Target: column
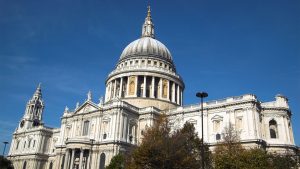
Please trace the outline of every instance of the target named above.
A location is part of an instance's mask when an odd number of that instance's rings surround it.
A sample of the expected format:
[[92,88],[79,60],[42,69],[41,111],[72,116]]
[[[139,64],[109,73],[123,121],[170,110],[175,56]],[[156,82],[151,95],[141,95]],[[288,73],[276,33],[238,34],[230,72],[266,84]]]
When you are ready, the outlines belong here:
[[128,76],[127,78],[127,82],[126,95],[125,93],[126,97],[125,95],[126,98],[129,94],[129,88],[130,80],[130,76]]
[[143,97],[146,97],[146,88],[147,84],[146,86],[147,78],[147,76],[144,76],[144,82],[143,89],[144,87],[143,93]]
[[134,96],[137,97],[137,91],[139,86],[138,85],[138,76],[135,76],[135,89]]
[[177,86],[177,103],[179,106],[180,102],[179,104],[180,96],[180,88],[178,84]]
[[110,100],[111,98],[111,82],[110,82],[106,85],[108,85],[108,90],[106,94],[107,94],[107,99]]
[[123,119],[124,120],[123,123],[123,135],[126,142],[127,142],[127,116],[124,116]]
[[180,105],[183,105],[183,92],[184,91],[180,90]]
[[75,150],[75,149],[70,150],[73,152],[71,152],[72,154],[71,159],[69,167],[71,168],[69,169],[73,169],[74,164]]
[[106,86],[105,98],[105,102],[109,100],[108,97],[108,83]]
[[170,81],[168,79],[167,83],[168,87],[167,88],[167,100],[170,100]]
[[88,155],[88,157],[86,166],[87,168],[85,169],[90,169],[91,164],[90,159],[91,161],[91,150],[89,150]]
[[172,100],[170,101],[175,102],[175,89],[176,91],[175,87],[175,83],[173,81],[172,86]]
[[123,78],[122,76],[120,83],[119,97],[120,99],[122,97],[123,83]]
[[121,111],[119,111],[118,114],[118,124],[117,122],[118,128],[117,127],[118,132],[117,130],[117,137],[118,135],[117,139],[119,142],[121,138],[121,134],[122,134],[120,129],[121,127]]
[[117,83],[117,79],[115,79],[114,82],[114,90],[113,97],[114,99],[117,95],[117,94],[116,91],[117,93],[116,89]]
[[67,169],[67,168],[69,161],[69,149],[66,149],[66,153],[64,165],[63,169]]
[[39,152],[44,153],[44,141],[45,143],[44,139],[45,141],[45,136],[42,135],[41,139],[39,140],[41,141],[40,144]]
[[163,88],[162,81],[163,83],[162,78],[160,78],[160,83],[159,81],[160,89],[158,98],[162,99],[162,93],[163,95],[162,90],[163,92],[162,86]]
[[82,168],[83,157],[84,149],[80,149],[80,158],[79,165],[79,169],[83,169]]
[[152,81],[151,84],[152,82],[151,87],[151,92],[150,97],[153,98],[154,98],[155,84],[155,77],[152,77]]

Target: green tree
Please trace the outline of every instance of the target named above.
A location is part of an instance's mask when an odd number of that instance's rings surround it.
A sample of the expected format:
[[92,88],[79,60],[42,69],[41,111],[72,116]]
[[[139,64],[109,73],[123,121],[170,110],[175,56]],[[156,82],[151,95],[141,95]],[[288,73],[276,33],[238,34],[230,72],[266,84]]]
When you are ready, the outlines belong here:
[[125,161],[124,155],[120,154],[119,154],[115,156],[111,159],[111,160],[110,164],[105,168],[107,169],[124,169]]
[[296,168],[296,161],[293,157],[282,154],[269,154],[264,150],[259,148],[247,149],[243,148],[239,140],[239,134],[234,129],[231,124],[229,127],[225,128],[223,136],[223,140],[220,144],[216,146],[213,156],[213,163],[215,169],[289,169]]
[[285,154],[284,155],[276,154],[270,154],[271,163],[271,167],[274,169],[288,169],[297,168],[297,162],[296,157]]
[[[158,169],[156,168],[165,169],[180,169],[184,168],[191,169],[199,169],[201,166],[200,149],[201,151],[201,141],[198,137],[193,125],[189,123],[186,123],[183,128],[175,131],[171,131],[170,126],[168,120],[165,115],[162,115],[154,126],[148,129],[145,133],[141,145],[134,150],[129,158],[127,168],[132,169]],[[209,164],[210,154],[207,146],[205,145],[207,165]]]

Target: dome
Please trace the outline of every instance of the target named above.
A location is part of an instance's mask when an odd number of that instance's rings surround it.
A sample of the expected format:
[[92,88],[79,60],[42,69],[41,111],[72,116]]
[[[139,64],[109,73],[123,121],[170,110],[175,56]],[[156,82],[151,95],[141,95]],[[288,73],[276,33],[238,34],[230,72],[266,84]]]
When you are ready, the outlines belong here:
[[165,60],[169,62],[172,62],[172,58],[171,54],[165,45],[159,41],[151,37],[143,37],[141,38],[136,40],[130,43],[123,51],[121,55],[120,60],[127,59],[127,58],[145,56],[150,57],[154,57]]

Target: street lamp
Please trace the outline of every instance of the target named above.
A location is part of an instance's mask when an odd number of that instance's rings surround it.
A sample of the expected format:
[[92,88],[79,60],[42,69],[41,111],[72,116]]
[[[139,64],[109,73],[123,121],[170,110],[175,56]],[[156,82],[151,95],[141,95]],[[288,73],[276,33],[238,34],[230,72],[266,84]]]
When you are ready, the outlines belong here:
[[6,147],[6,145],[9,143],[5,141],[6,142],[2,142],[4,143],[3,156],[4,158]]
[[196,93],[196,97],[202,98],[201,99],[201,118],[202,132],[201,147],[201,153],[202,165],[202,169],[204,169],[204,131],[203,116],[203,99],[206,97],[208,97],[208,94],[205,92],[198,92]]

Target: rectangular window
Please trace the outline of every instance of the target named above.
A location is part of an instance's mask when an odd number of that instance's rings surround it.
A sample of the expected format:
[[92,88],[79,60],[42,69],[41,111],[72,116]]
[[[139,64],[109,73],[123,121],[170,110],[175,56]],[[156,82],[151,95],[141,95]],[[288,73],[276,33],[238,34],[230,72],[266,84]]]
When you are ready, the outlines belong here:
[[83,134],[81,135],[86,136],[88,135],[89,125],[89,121],[85,121],[83,127]]
[[243,118],[241,117],[237,117],[236,120],[236,129],[240,130],[241,129],[243,128]]

